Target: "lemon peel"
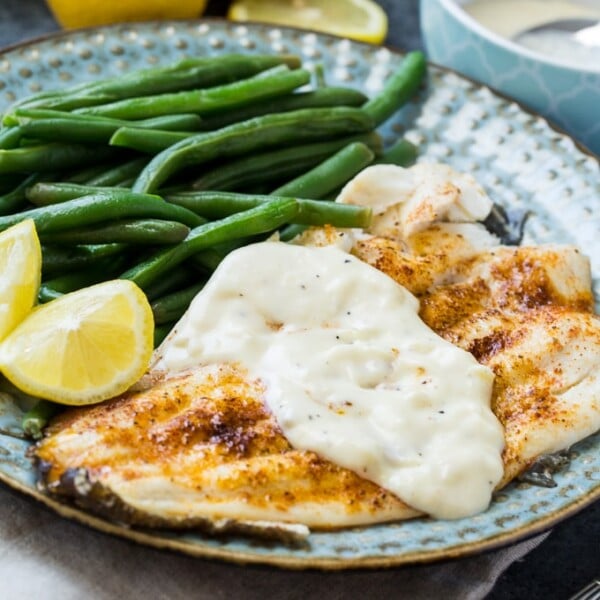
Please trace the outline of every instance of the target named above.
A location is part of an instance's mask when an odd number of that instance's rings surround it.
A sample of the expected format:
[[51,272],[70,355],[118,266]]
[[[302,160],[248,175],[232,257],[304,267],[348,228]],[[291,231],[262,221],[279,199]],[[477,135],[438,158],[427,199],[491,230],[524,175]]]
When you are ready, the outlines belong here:
[[122,22],[170,19],[189,19],[201,16],[207,4],[207,0],[184,0],[179,2],[171,0],[126,0],[119,2],[106,2],[106,0],[46,0],[49,6],[60,24],[66,28],[87,27]]

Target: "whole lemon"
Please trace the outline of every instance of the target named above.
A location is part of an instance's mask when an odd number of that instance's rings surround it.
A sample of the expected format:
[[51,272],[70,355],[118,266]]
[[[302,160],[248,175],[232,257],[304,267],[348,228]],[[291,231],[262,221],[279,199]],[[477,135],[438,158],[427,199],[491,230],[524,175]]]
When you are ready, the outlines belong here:
[[46,0],[49,6],[60,24],[66,28],[74,28],[101,25],[129,21],[138,21],[168,19],[182,19],[199,17],[203,12],[208,0],[118,0]]

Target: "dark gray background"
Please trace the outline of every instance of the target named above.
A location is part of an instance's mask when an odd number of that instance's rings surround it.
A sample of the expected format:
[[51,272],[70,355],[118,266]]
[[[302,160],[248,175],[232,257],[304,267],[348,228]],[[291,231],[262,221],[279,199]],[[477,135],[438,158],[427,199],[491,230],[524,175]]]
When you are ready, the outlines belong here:
[[[522,561],[513,564],[501,578],[490,596],[489,600],[554,599],[565,599],[596,577],[600,577],[600,501],[593,506],[556,527],[548,539]],[[0,48],[26,39],[58,30],[58,26],[41,0],[0,0]],[[388,13],[390,20],[389,33],[385,43],[404,49],[421,48],[418,20],[418,0],[381,0],[380,3]],[[221,0],[212,0],[207,11],[208,15],[215,16],[224,15],[228,2]]]

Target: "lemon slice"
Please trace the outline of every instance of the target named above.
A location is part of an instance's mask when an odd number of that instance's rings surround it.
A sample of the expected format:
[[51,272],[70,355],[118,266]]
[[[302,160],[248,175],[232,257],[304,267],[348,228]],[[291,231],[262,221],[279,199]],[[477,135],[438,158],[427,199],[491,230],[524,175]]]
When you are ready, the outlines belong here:
[[20,389],[32,395],[70,405],[91,404],[120,394],[140,378],[147,367],[153,350],[153,317],[147,298],[135,284],[126,280],[113,280],[85,288],[65,295],[47,304],[38,307],[0,344],[0,367],[5,376]]
[[41,264],[41,249],[34,222],[28,219],[0,233],[0,269],[2,274],[0,278],[0,340],[12,331],[25,317],[29,313],[36,302],[40,284]]
[[231,6],[228,13],[229,19],[237,21],[261,21],[275,24],[300,27],[335,34],[340,36],[377,44],[382,43],[387,33],[388,25],[387,16],[381,7],[372,0],[237,0]]

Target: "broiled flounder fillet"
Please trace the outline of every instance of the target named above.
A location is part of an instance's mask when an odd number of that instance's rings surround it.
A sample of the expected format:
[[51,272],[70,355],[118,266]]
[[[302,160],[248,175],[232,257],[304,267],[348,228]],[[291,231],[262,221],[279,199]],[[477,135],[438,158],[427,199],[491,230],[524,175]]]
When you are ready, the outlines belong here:
[[[491,407],[505,429],[504,474],[502,486],[527,468],[540,455],[563,449],[600,429],[600,320],[595,314],[589,261],[576,247],[552,245],[528,247],[504,247],[475,220],[486,218],[492,203],[473,179],[439,165],[420,164],[410,169],[375,166],[363,171],[343,189],[338,202],[372,206],[376,216],[371,229],[349,248],[356,256],[392,277],[420,299],[420,317],[439,335],[470,352],[496,374]],[[326,244],[321,233],[307,233],[305,243]],[[328,231],[329,243],[337,234]]]
[[[553,245],[512,247],[480,245],[480,237],[473,235],[472,230],[483,226],[474,224],[435,224],[427,231],[402,241],[379,237],[371,237],[357,241],[351,250],[356,256],[387,274],[420,298],[450,294],[455,297],[461,292],[463,300],[469,303],[468,312],[493,305],[506,310],[522,311],[544,305],[567,306],[588,312],[593,310],[594,301],[591,289],[590,261],[575,247]],[[448,310],[445,318],[457,318],[458,305],[456,301]],[[458,287],[446,288],[455,283]]]
[[56,419],[36,451],[46,489],[52,493],[76,497],[77,502],[100,513],[134,524],[176,527],[210,526],[224,520],[234,529],[242,522],[298,522],[313,528],[331,528],[409,518],[418,514],[391,494],[351,472],[322,459],[313,453],[294,450],[283,436],[274,418],[263,405],[263,389],[242,371],[230,366],[200,368],[165,380],[145,391],[125,395],[96,407],[72,410]]
[[[408,175],[398,187],[377,170],[344,190],[348,201],[364,196],[377,211],[374,235],[358,236],[331,228],[311,230],[296,242],[311,245],[337,244],[393,278],[421,299],[420,317],[438,334],[471,353],[496,374],[491,408],[505,428],[504,475],[499,488],[527,468],[539,455],[563,449],[600,428],[600,321],[593,311],[589,262],[575,248],[564,246],[505,248],[475,220],[484,218],[491,203],[472,179],[451,175],[448,185],[441,179],[446,171],[436,168],[431,182],[427,180],[425,166]],[[295,451],[289,444],[263,404],[261,387],[238,368],[221,366],[201,369],[165,380],[143,392],[130,393],[95,408],[73,410],[56,419],[35,452],[42,470],[42,482],[51,493],[64,494],[97,511],[134,524],[181,526],[202,525],[213,530],[252,527],[264,534],[265,521],[299,522],[317,528],[366,524],[413,517],[418,513],[376,485],[309,452]],[[381,194],[399,195],[406,206],[396,206]]]
[[[600,319],[594,314],[589,261],[575,248],[568,246],[499,247],[469,254],[464,250],[465,238],[458,235],[452,245],[446,231],[437,253],[420,254],[407,248],[419,249],[420,245],[414,240],[407,242],[376,237],[360,240],[353,250],[362,259],[386,273],[413,292],[421,300],[420,317],[437,333],[454,344],[472,353],[478,361],[492,369],[496,375],[491,407],[505,429],[504,474],[502,486],[525,470],[538,456],[564,449],[600,429]],[[435,224],[426,234],[433,237],[441,226]]]

